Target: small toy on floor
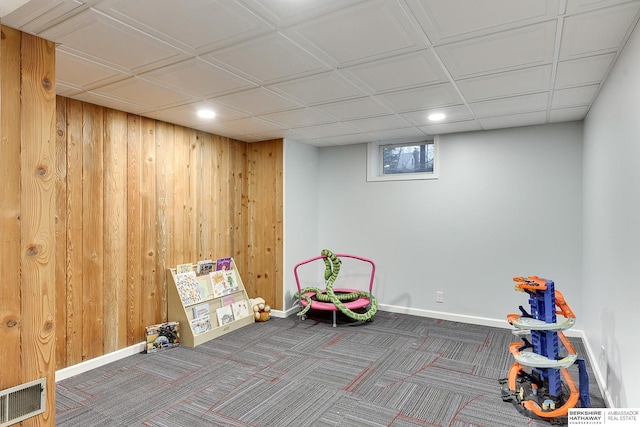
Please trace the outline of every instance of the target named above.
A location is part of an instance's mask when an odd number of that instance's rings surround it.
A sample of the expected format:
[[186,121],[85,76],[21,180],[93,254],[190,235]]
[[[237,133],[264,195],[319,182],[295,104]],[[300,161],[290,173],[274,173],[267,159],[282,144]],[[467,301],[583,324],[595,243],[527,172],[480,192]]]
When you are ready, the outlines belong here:
[[254,314],[256,322],[264,322],[270,320],[270,313],[271,309],[269,305],[265,301],[263,298],[259,297],[258,298],[254,298],[250,300],[251,305],[253,309]]

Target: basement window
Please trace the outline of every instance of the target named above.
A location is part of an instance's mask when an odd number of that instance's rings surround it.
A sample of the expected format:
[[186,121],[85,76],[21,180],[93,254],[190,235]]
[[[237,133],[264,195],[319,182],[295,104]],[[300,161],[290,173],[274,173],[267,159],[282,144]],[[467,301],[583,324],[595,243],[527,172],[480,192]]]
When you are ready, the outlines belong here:
[[369,143],[367,149],[367,181],[387,181],[438,179],[437,137],[430,141],[425,141],[405,143],[388,144],[377,142]]

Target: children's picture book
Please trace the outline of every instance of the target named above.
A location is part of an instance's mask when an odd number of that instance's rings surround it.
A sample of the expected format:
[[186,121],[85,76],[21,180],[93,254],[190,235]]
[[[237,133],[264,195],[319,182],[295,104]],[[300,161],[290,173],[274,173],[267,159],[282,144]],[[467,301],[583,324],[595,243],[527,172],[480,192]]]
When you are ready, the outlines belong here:
[[176,284],[183,306],[192,305],[203,301],[201,293],[196,274],[193,270],[185,273],[176,274]]
[[218,320],[220,326],[226,325],[234,320],[232,306],[228,305],[217,309],[216,313]]
[[210,308],[208,303],[204,303],[193,307],[193,317],[194,319],[202,317],[207,316],[210,314]]
[[244,317],[249,316],[250,312],[249,311],[248,302],[245,300],[235,302],[231,304],[234,317],[236,320]]
[[238,284],[234,270],[223,270],[223,274],[229,290],[229,292],[234,292],[238,290]]
[[213,272],[214,264],[213,260],[202,260],[197,262],[197,275],[199,276],[204,275],[208,275],[212,270]]
[[196,318],[190,321],[192,330],[193,330],[194,334],[199,334],[203,333],[212,329],[212,326],[209,315],[204,315],[204,316]]
[[152,353],[174,347],[179,346],[179,322],[164,322],[166,323],[157,324],[146,327],[146,353]]
[[180,274],[189,272],[193,271],[193,264],[191,263],[184,263],[186,264],[181,264],[177,265],[176,270],[176,274]]
[[226,306],[227,305],[232,305],[235,301],[235,297],[232,295],[228,295],[230,296],[223,297],[222,300],[222,305]]
[[216,260],[216,270],[231,270],[231,257],[227,257],[223,258],[220,258]]
[[201,296],[203,300],[208,300],[214,297],[213,292],[213,288],[211,278],[209,274],[202,276],[197,276],[198,288]]
[[211,281],[213,290],[213,294],[214,298],[216,298],[227,295],[238,290],[238,285],[235,274],[233,270],[218,270],[211,273]]

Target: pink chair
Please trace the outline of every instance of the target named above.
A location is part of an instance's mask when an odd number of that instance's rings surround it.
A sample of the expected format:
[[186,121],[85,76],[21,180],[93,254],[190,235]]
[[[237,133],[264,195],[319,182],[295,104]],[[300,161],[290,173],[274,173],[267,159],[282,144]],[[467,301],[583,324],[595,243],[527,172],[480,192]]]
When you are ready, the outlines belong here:
[[[310,310],[331,311],[333,318],[333,326],[336,327],[336,312],[341,310],[331,302],[327,302],[319,301],[315,299],[316,292],[310,291],[303,294],[311,297],[312,301]],[[338,258],[343,259],[345,258],[352,259],[368,264],[370,268],[370,274],[368,291],[371,296],[375,274],[375,263],[371,260],[359,256],[347,254],[335,254]],[[324,266],[323,258],[328,258],[324,255],[320,255],[296,264],[294,268],[294,274],[298,291],[298,295],[302,295],[302,290],[307,287],[301,286],[298,270],[301,266],[321,260]],[[360,296],[356,299],[351,301],[343,301],[343,304],[350,310],[355,310],[365,308],[370,306],[371,302],[370,298],[364,296]],[[349,293],[363,291],[363,289],[339,288],[333,287],[334,294]],[[308,303],[305,299],[299,297],[299,302],[302,310],[306,307]],[[302,316],[303,321],[306,317]]]

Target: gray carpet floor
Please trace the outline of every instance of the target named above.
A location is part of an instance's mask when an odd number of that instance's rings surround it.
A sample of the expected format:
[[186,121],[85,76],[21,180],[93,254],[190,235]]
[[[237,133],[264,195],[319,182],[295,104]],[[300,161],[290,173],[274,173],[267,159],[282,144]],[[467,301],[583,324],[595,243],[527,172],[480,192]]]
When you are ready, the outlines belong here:
[[[525,417],[510,403],[502,401],[498,379],[506,377],[512,361],[507,344],[517,340],[508,330],[380,311],[371,322],[351,326],[340,320],[338,327],[332,327],[329,319],[309,318],[303,321],[295,316],[250,325],[194,348],[181,346],[153,354],[138,354],[59,382],[56,388],[56,419],[59,426],[279,426],[375,426],[416,427],[421,426],[479,427],[550,426],[549,422]],[[591,407],[604,407],[604,402],[589,366]],[[580,357],[587,358],[584,347],[579,339],[571,339]],[[578,383],[577,369],[571,374]]]

